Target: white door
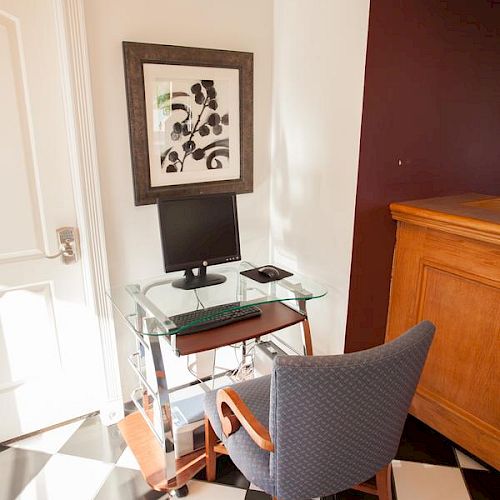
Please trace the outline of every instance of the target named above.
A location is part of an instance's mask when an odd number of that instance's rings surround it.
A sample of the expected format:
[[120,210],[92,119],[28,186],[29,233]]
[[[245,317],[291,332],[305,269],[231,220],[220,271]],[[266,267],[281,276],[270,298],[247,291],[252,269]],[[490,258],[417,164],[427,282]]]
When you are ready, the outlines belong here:
[[80,262],[65,266],[61,258],[50,260],[43,255],[57,252],[56,227],[77,225],[70,167],[70,143],[65,112],[65,91],[61,48],[59,44],[54,0],[0,0],[0,415],[0,442],[96,410],[100,404],[101,352],[97,329],[85,301],[83,273]]

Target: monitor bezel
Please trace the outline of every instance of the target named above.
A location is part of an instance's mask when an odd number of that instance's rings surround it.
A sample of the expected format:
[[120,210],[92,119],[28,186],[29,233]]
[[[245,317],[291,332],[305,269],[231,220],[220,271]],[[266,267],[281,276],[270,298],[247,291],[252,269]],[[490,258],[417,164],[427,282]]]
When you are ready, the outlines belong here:
[[[160,235],[164,267],[166,273],[210,266],[220,264],[234,262],[241,260],[240,239],[236,195],[235,193],[217,193],[215,194],[203,194],[195,196],[186,196],[171,198],[162,198],[157,200]],[[233,222],[235,230],[236,248],[236,254],[227,256],[201,260],[202,261],[187,261],[183,263],[173,263],[168,262],[165,241],[165,234],[162,219],[162,207],[169,203],[199,199],[204,199],[223,198],[221,197],[231,198],[233,207]]]

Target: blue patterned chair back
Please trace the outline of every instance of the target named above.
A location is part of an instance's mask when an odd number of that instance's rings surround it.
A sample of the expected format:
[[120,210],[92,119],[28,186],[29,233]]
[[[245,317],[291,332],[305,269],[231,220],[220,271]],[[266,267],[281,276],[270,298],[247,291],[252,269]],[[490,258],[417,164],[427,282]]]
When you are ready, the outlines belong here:
[[423,321],[392,342],[365,351],[337,356],[315,356],[311,357],[293,356],[275,358],[271,383],[270,408],[270,430],[275,449],[271,455],[270,466],[278,498],[297,499],[316,497],[347,489],[370,478],[393,459],[396,453],[411,400],[414,394],[435,330],[433,323]]

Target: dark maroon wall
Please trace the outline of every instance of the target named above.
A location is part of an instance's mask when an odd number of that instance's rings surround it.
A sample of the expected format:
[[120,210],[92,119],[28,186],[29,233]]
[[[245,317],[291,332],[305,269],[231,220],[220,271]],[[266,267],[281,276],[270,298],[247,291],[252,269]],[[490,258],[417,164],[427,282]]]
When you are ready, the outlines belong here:
[[396,225],[391,218],[388,208],[389,202],[474,191],[489,194],[500,194],[500,5],[490,0],[372,0],[370,14],[354,235],[352,268],[345,352],[355,351],[382,343],[384,339]]

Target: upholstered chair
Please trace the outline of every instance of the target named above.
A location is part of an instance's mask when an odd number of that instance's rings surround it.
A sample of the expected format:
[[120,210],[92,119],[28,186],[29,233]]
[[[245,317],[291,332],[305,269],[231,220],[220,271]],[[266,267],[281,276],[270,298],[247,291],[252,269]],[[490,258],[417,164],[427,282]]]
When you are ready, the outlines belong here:
[[[217,453],[227,453],[247,479],[275,498],[282,500],[301,500],[330,495],[352,488],[378,495],[381,500],[392,499],[390,461],[395,457],[410,403],[414,394],[435,330],[433,323],[423,321],[392,342],[361,352],[330,356],[282,356],[275,358],[271,375],[233,385],[207,394],[205,401],[206,421],[207,480],[215,480]],[[375,483],[366,483],[375,475]]]

